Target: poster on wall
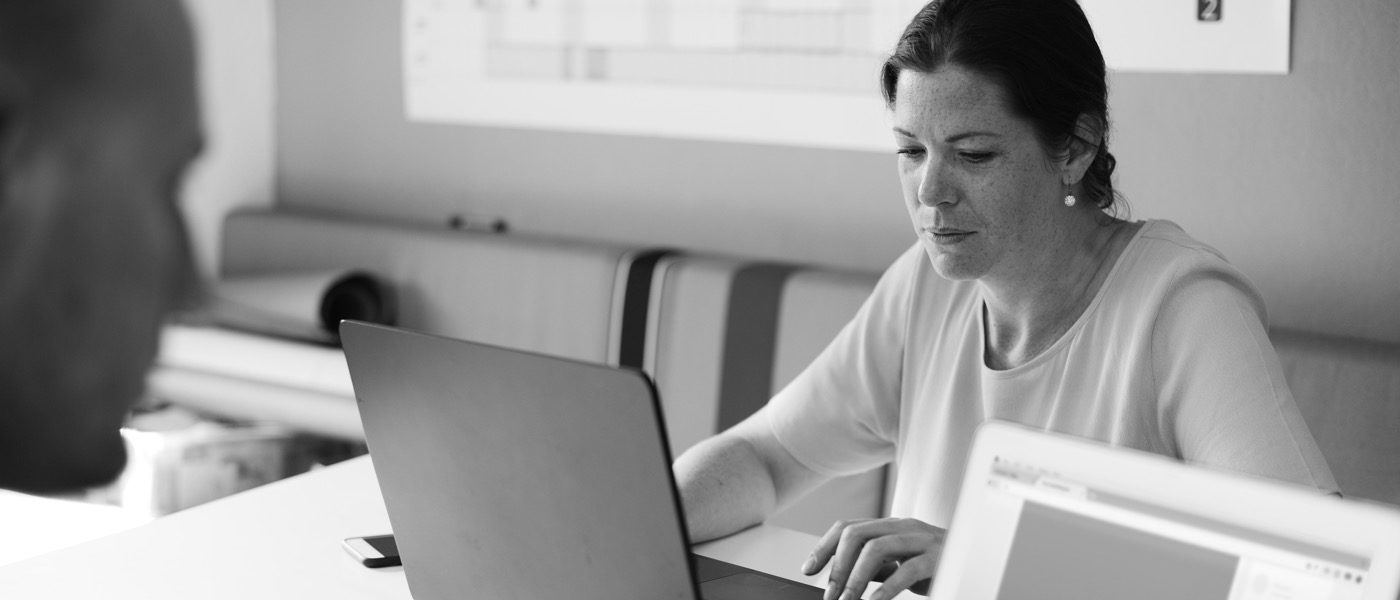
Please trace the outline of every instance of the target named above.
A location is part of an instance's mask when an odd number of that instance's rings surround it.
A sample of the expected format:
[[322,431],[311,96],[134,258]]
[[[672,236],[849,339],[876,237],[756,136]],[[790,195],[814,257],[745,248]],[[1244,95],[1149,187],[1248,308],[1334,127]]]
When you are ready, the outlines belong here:
[[[403,69],[406,118],[417,122],[454,123],[863,150],[890,150],[893,144],[877,81],[879,68],[910,17],[926,3],[922,0],[403,0]],[[1098,36],[1110,69],[1126,72],[1235,73],[1286,73],[1289,65],[1290,0],[1080,0]]]

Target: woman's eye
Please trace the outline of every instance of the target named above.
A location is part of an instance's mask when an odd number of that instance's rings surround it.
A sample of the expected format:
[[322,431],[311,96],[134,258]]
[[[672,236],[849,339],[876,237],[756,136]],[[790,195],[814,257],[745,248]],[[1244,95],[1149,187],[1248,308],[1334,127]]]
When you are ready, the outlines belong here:
[[924,151],[922,148],[908,147],[897,149],[897,154],[902,157],[916,158],[923,155]]
[[968,151],[959,152],[959,155],[963,161],[972,164],[977,164],[984,163],[992,159],[996,155],[992,152]]

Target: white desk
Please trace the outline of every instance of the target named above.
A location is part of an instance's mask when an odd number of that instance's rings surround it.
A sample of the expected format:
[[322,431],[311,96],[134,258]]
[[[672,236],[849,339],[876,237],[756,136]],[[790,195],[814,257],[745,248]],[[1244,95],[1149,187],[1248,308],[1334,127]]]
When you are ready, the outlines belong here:
[[[0,568],[0,598],[211,599],[278,599],[283,598],[410,599],[402,568],[366,569],[339,548],[342,538],[388,532],[390,527],[370,460],[363,457],[177,513],[125,532]],[[810,535],[764,525],[696,548],[699,553],[791,579],[823,586],[826,576],[802,577],[798,569],[816,540]]]

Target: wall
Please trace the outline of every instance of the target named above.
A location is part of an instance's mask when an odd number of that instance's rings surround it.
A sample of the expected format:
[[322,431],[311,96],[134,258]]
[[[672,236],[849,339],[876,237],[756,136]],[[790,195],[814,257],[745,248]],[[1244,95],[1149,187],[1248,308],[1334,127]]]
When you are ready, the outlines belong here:
[[1124,74],[1113,77],[1111,92],[1122,185],[1140,215],[1174,219],[1199,238],[1216,246],[1253,278],[1265,296],[1273,323],[1400,342],[1400,206],[1400,5],[1395,0],[1294,1],[1293,70],[1289,76],[1179,76]]
[[[402,118],[399,2],[392,0],[278,0],[275,5],[277,61],[277,195],[283,205],[377,217],[439,222],[458,212],[506,217],[516,229],[557,235],[663,245],[876,270],[914,241],[902,207],[891,154],[412,123]],[[1285,76],[1115,74],[1110,83],[1119,181],[1138,218],[1169,218],[1220,249],[1259,284],[1276,325],[1400,342],[1400,221],[1400,47],[1393,39],[1400,26],[1400,7],[1393,0],[1295,1],[1292,74]]]
[[206,145],[204,154],[195,162],[185,182],[182,201],[200,271],[208,278],[217,272],[219,232],[224,215],[235,207],[273,203],[273,65],[272,0],[185,0],[196,39]]

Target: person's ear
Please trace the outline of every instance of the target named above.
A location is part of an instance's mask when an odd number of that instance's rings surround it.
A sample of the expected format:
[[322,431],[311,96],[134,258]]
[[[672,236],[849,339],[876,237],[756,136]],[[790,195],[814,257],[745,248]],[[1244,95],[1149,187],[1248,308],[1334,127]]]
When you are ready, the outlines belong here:
[[7,174],[12,164],[19,142],[20,126],[24,103],[24,91],[19,79],[7,65],[0,64],[0,178]]
[[11,72],[5,65],[0,64],[0,212],[8,205],[9,187],[6,182],[10,181],[19,143],[19,122],[20,106],[19,91]]
[[1081,180],[1093,162],[1102,143],[1105,125],[1102,119],[1086,114],[1080,115],[1076,122],[1075,130],[1069,141],[1064,166],[1065,175],[1068,182],[1074,183]]

